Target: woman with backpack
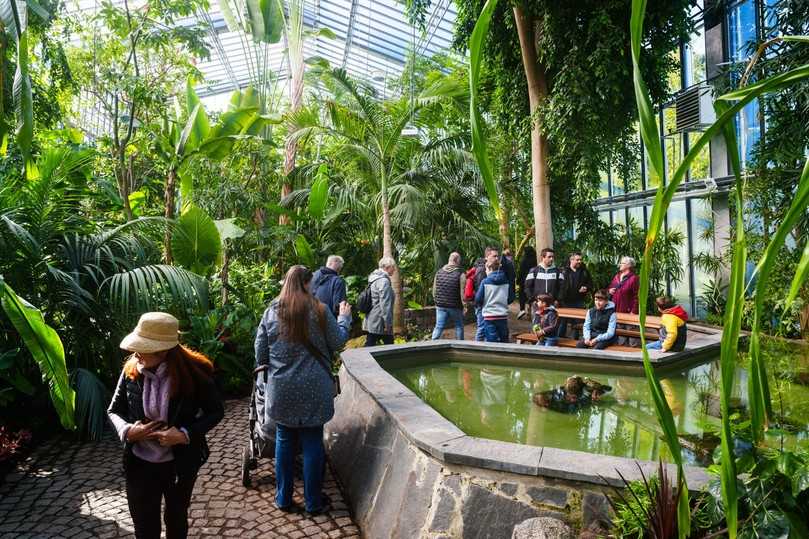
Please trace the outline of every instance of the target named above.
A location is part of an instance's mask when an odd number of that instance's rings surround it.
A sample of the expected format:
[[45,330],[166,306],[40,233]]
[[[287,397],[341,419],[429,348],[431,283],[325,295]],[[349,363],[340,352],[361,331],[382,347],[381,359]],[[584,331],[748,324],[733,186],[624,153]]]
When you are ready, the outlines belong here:
[[305,510],[311,514],[319,514],[329,509],[330,500],[322,493],[325,453],[323,442],[323,425],[333,417],[335,388],[332,372],[332,355],[343,347],[348,337],[351,323],[351,308],[346,301],[339,304],[338,319],[310,293],[312,272],[303,266],[295,265],[287,272],[280,295],[265,311],[258,329],[255,342],[256,364],[268,364],[267,397],[263,412],[276,423],[276,477],[277,483],[276,506],[283,511],[292,511],[295,448],[299,442],[303,452],[303,465]]
[[[396,270],[395,261],[389,257],[384,257],[379,260],[378,268],[371,273],[368,278],[369,285],[358,300],[358,304],[363,312],[367,313],[362,325],[363,330],[367,332],[366,347],[375,346],[379,343],[388,345],[393,343],[393,314],[395,297],[390,278]],[[370,309],[365,312],[364,307],[370,304]]]

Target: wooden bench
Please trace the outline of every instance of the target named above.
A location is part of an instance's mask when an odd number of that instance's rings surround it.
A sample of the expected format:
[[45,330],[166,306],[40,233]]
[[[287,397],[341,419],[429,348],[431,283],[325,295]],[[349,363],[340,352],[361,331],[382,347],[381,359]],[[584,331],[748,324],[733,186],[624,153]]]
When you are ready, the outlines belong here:
[[[586,317],[587,309],[569,308],[560,307],[556,309],[561,318],[575,319],[584,321]],[[616,313],[618,324],[639,326],[639,319],[638,315],[629,313]],[[646,316],[645,326],[648,329],[658,330],[662,325],[660,316]]]
[[[518,344],[536,344],[538,337],[533,333],[523,333],[521,334],[517,334],[513,336]],[[607,348],[607,350],[627,352],[640,352],[640,348],[631,347],[619,345],[612,345]],[[576,348],[578,340],[563,338],[559,338],[557,346],[569,348]]]
[[[616,328],[616,335],[621,336],[629,337],[640,338],[640,330],[629,330],[621,328]],[[659,339],[659,335],[657,331],[648,329],[645,333],[647,341],[655,341]],[[572,327],[577,330],[582,330],[584,324],[576,324]]]

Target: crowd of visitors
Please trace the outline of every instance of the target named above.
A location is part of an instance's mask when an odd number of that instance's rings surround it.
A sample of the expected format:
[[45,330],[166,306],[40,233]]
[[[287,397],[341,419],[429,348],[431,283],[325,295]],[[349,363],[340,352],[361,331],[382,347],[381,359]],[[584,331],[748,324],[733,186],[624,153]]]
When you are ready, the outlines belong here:
[[[124,445],[124,470],[128,503],[137,537],[160,537],[162,505],[167,538],[187,537],[189,503],[198,472],[209,456],[205,434],[221,420],[225,411],[212,378],[213,366],[206,357],[179,344],[178,320],[168,313],[146,313],[119,346],[129,353],[107,413]],[[325,457],[322,426],[334,416],[334,397],[338,390],[332,374],[332,358],[345,345],[350,333],[352,309],[347,300],[347,285],[341,274],[345,260],[334,254],[315,273],[300,265],[289,268],[279,296],[268,306],[260,322],[255,341],[256,365],[265,366],[263,418],[275,425],[276,506],[283,511],[293,510],[292,494],[295,453],[302,450],[305,510],[314,516],[328,509],[331,502],[322,492]],[[456,339],[464,339],[464,311],[473,305],[477,321],[476,340],[491,342],[509,342],[509,305],[519,296],[519,319],[530,313],[538,345],[555,346],[574,329],[570,320],[560,316],[557,307],[584,309],[592,296],[593,306],[587,310],[576,347],[602,350],[620,341],[618,314],[638,312],[639,282],[632,257],[622,257],[618,271],[606,289],[594,290],[594,281],[579,252],[571,252],[563,268],[556,267],[553,248],[542,249],[538,261],[530,248],[526,249],[517,271],[511,251],[489,246],[466,272],[459,252],[452,252],[434,277],[432,290],[436,306],[436,323],[431,338],[440,339],[446,326],[453,323]],[[368,278],[368,285],[358,297],[357,308],[364,316],[362,327],[367,334],[365,345],[392,344],[395,293],[390,278],[398,271],[394,259],[383,257]],[[661,318],[658,340],[647,345],[648,350],[677,351],[685,349],[688,317],[684,309],[666,296],[656,301]],[[570,406],[588,399],[569,389],[535,397],[541,406],[552,407],[557,400]]]

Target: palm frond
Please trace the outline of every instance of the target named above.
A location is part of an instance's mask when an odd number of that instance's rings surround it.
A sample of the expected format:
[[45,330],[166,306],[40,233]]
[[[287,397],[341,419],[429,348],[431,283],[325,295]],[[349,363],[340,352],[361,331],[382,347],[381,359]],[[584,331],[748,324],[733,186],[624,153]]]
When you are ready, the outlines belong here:
[[82,368],[77,368],[71,372],[71,381],[76,394],[75,409],[76,424],[81,434],[94,441],[100,441],[103,436],[107,419],[106,409],[110,396],[109,392],[102,381],[90,371]]
[[157,304],[161,296],[167,296],[176,303],[185,307],[203,309],[208,308],[208,284],[204,278],[190,271],[175,266],[159,264],[140,267],[113,275],[102,283],[102,288],[106,288],[109,301],[123,314],[130,314],[135,312],[148,310]]

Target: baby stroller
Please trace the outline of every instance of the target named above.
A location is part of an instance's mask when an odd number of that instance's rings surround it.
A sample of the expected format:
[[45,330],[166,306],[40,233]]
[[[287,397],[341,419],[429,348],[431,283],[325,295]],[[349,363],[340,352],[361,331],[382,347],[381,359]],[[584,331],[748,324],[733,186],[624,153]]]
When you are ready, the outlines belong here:
[[272,459],[275,455],[275,439],[276,427],[275,422],[270,419],[265,420],[264,407],[268,365],[261,365],[254,370],[254,377],[249,407],[249,440],[242,452],[242,485],[248,488],[251,484],[250,471],[257,468],[259,458],[265,458]]

